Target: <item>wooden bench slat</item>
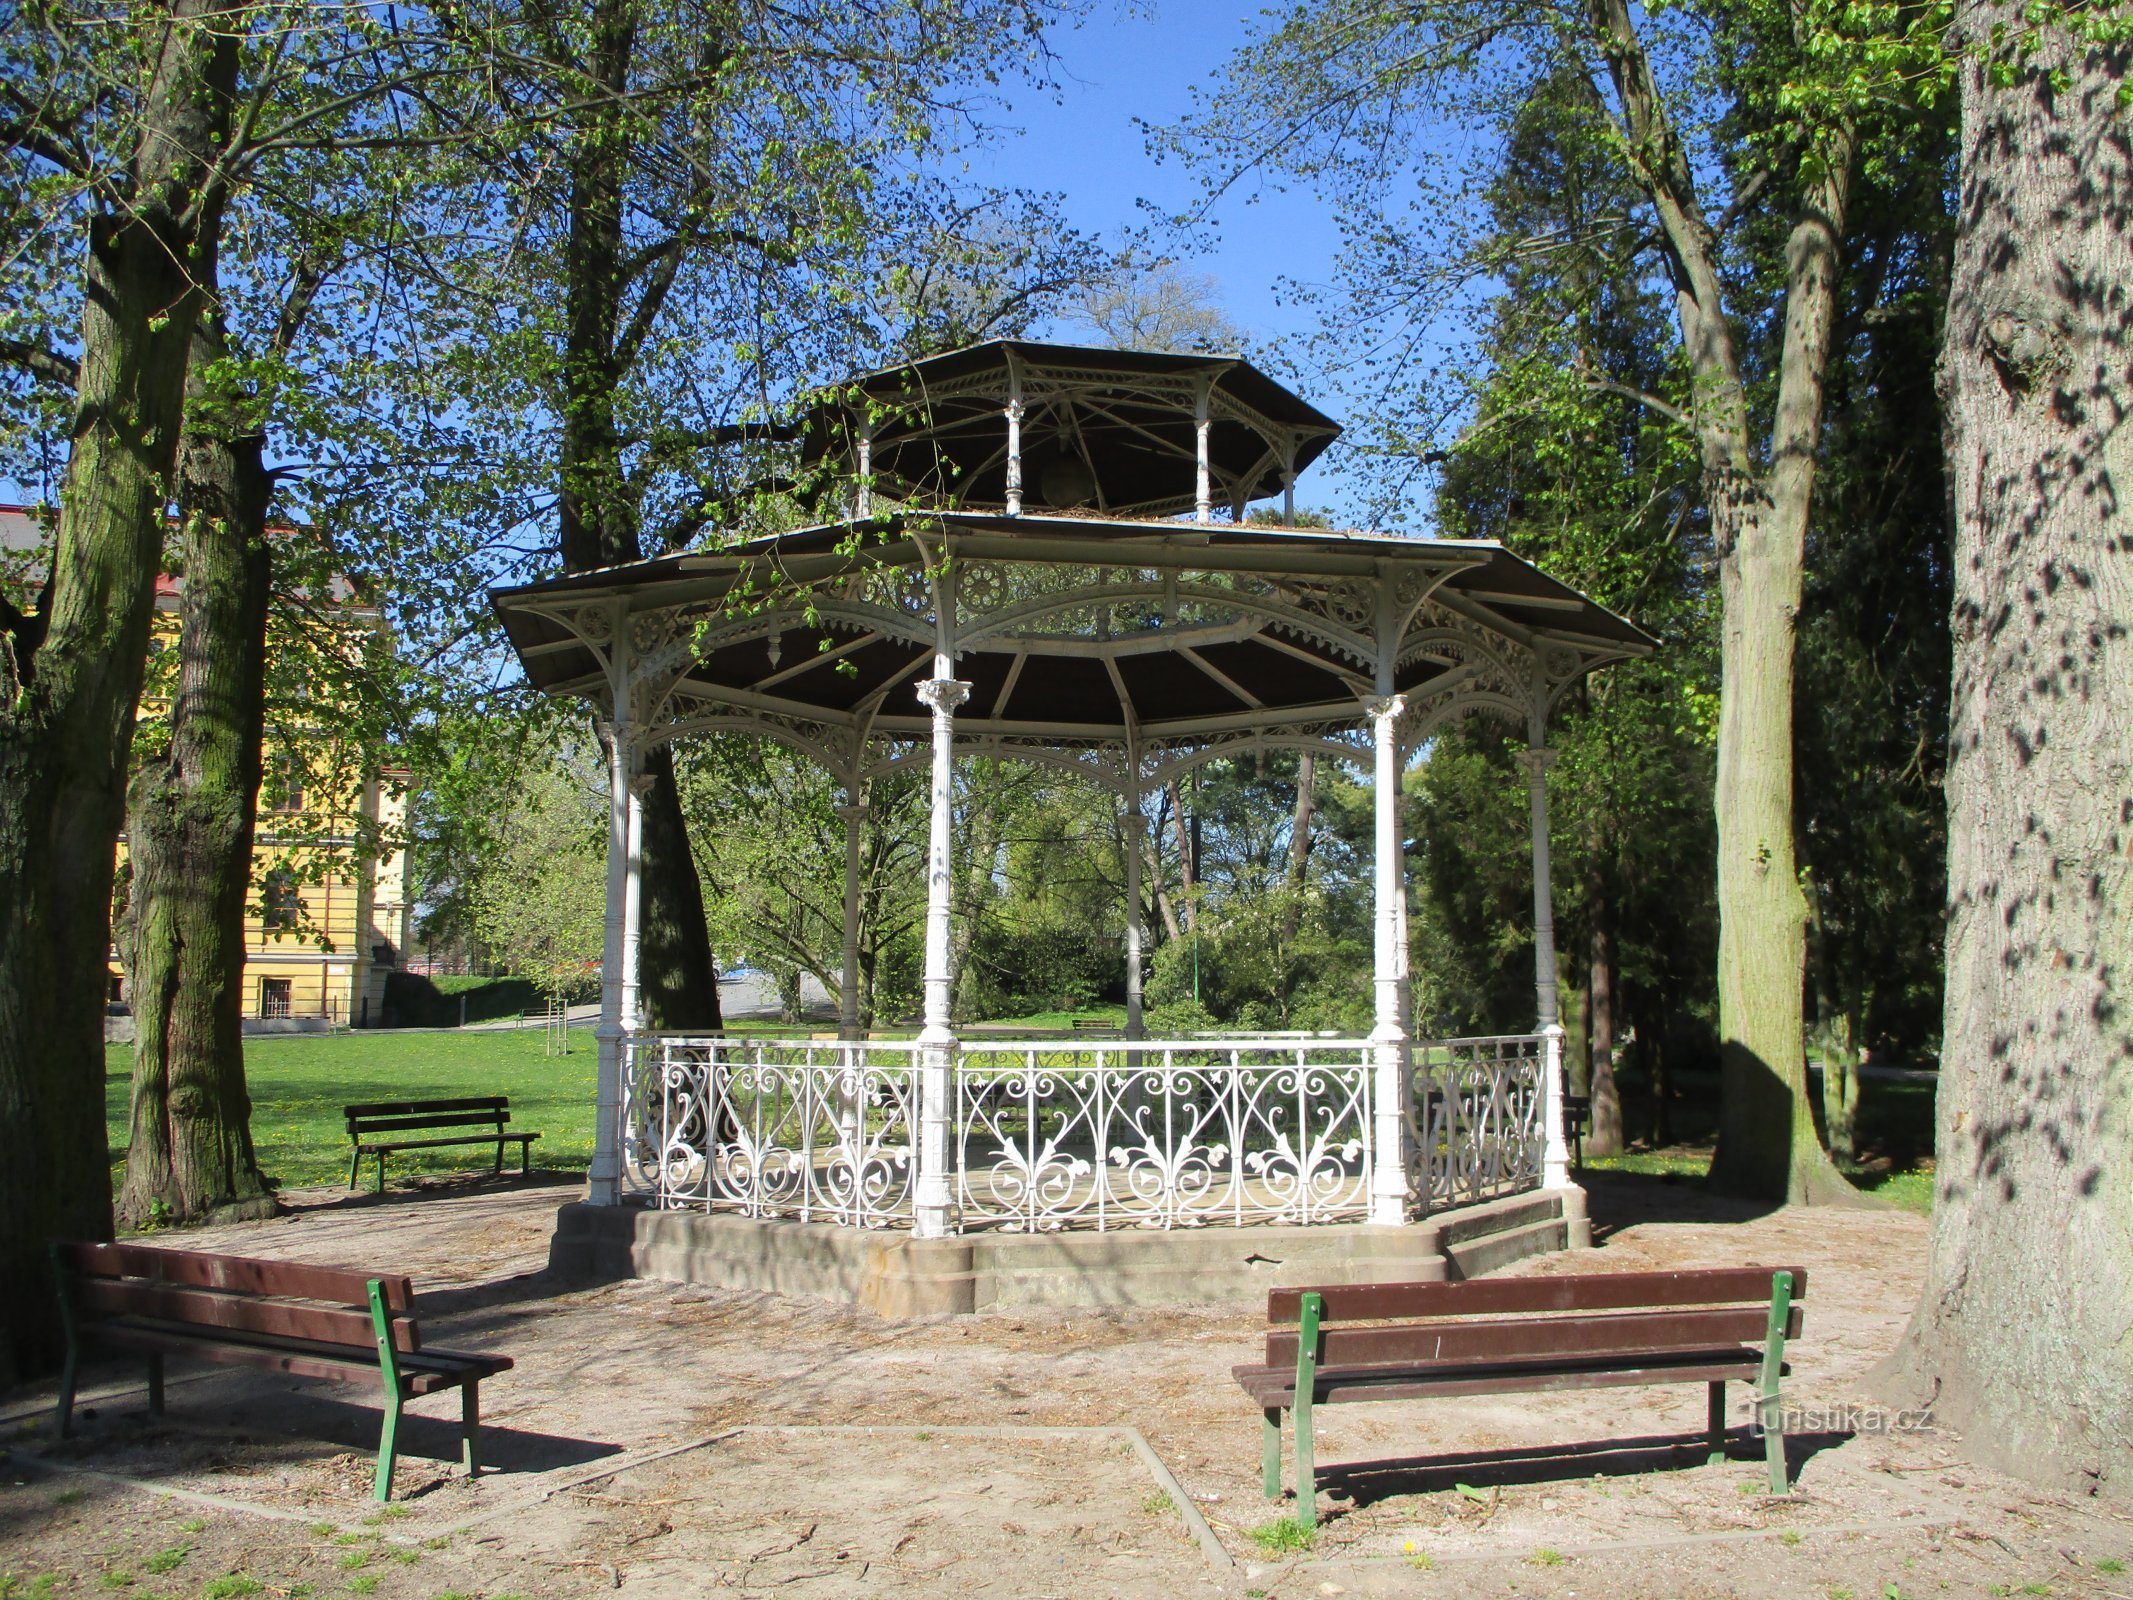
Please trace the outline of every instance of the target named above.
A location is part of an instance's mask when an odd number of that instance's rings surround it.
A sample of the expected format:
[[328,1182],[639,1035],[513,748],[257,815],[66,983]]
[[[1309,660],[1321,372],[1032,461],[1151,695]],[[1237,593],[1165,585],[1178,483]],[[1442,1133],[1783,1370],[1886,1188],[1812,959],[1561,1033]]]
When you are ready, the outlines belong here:
[[368,1325],[368,1281],[380,1281],[389,1310],[408,1312],[413,1304],[411,1280],[404,1274],[370,1274],[284,1261],[210,1254],[125,1243],[71,1244],[61,1246],[68,1267],[83,1279],[141,1279],[173,1285],[363,1307],[366,1330]]
[[1321,1296],[1323,1323],[1435,1316],[1513,1314],[1752,1303],[1768,1306],[1774,1272],[1792,1272],[1794,1301],[1805,1299],[1806,1271],[1795,1267],[1756,1267],[1737,1269],[1706,1269],[1661,1273],[1578,1274],[1543,1278],[1486,1279],[1441,1283],[1277,1287],[1269,1293],[1268,1324],[1295,1324],[1304,1292]]
[[364,1143],[358,1146],[361,1154],[392,1153],[406,1150],[471,1145],[494,1145],[499,1142],[529,1144],[541,1137],[539,1133],[507,1133],[499,1135],[489,1134],[413,1140],[402,1140],[374,1143]]
[[[75,1284],[75,1302],[79,1308],[112,1316],[133,1316],[218,1330],[359,1347],[373,1345],[376,1337],[371,1314],[347,1307],[125,1279],[85,1278]],[[419,1350],[419,1330],[409,1315],[395,1312],[389,1319],[395,1350]]]
[[[1325,1367],[1556,1358],[1567,1359],[1672,1349],[1703,1349],[1763,1339],[1769,1321],[1766,1308],[1628,1312],[1589,1316],[1540,1317],[1514,1322],[1434,1322],[1404,1325],[1324,1328],[1318,1358]],[[1272,1331],[1266,1336],[1265,1361],[1268,1366],[1296,1363],[1299,1336],[1293,1331]]]
[[488,1096],[425,1100],[408,1100],[347,1105],[343,1106],[344,1118],[417,1114],[427,1112],[500,1110],[508,1107],[508,1096]]
[[[120,1347],[191,1356],[218,1364],[251,1366],[295,1376],[375,1383],[381,1374],[374,1348],[368,1353],[336,1344],[270,1339],[231,1330],[206,1331],[183,1324],[159,1324],[149,1320],[119,1319],[97,1324],[98,1339]],[[411,1394],[422,1395],[460,1386],[471,1375],[479,1377],[510,1369],[514,1363],[507,1357],[467,1357],[461,1353],[425,1352],[402,1355],[403,1377]],[[436,1358],[447,1353],[456,1359],[441,1361]]]
[[[1682,1382],[1753,1382],[1759,1373],[1760,1353],[1714,1356],[1700,1351],[1696,1359],[1679,1362],[1650,1359],[1642,1365],[1597,1366],[1589,1368],[1548,1367],[1526,1372],[1453,1369],[1441,1377],[1408,1376],[1376,1380],[1325,1376],[1313,1399],[1316,1405],[1642,1386]],[[1259,1406],[1289,1408],[1294,1402],[1293,1370],[1266,1384],[1245,1380],[1240,1371],[1239,1381]]]
[[451,1113],[434,1115],[385,1117],[370,1119],[350,1119],[348,1126],[351,1136],[429,1128],[486,1126],[500,1128],[511,1121],[508,1112],[481,1112],[477,1113]]

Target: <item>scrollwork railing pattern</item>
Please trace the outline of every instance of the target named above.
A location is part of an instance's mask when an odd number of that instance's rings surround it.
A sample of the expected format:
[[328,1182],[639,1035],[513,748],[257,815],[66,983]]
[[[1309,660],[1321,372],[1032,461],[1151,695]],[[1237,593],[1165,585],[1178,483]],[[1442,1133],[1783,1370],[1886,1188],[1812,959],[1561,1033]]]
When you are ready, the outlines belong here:
[[953,1186],[963,1225],[1034,1231],[1359,1220],[1367,1215],[1372,1151],[1370,1046],[1364,1041],[1228,1041],[1120,1041],[1098,1047],[1075,1041],[967,1044],[956,1077],[952,1130]]
[[1427,1205],[1432,1209],[1472,1203],[1539,1187],[1542,1180],[1544,1039],[1537,1034],[1417,1042],[1413,1047],[1412,1088],[1408,1110],[1410,1181],[1420,1195],[1420,1174],[1427,1169]]
[[648,1037],[629,1040],[624,1083],[622,1155],[626,1182],[665,1209],[727,1210],[754,1217],[826,1221],[861,1227],[883,1227],[909,1220],[919,1094],[915,1052],[909,1045]]

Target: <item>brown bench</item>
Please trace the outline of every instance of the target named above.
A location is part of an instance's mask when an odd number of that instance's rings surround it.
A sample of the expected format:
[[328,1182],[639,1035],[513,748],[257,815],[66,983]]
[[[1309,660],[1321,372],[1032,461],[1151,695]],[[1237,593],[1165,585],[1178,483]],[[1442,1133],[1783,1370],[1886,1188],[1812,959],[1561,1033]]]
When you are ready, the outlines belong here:
[[1785,1341],[1799,1333],[1807,1275],[1801,1269],[1758,1268],[1277,1289],[1269,1294],[1264,1361],[1233,1368],[1234,1376],[1264,1411],[1264,1491],[1270,1500],[1281,1495],[1281,1412],[1294,1412],[1298,1520],[1315,1522],[1314,1407],[1329,1404],[1685,1382],[1707,1383],[1709,1460],[1724,1458],[1724,1384],[1736,1380],[1755,1384],[1772,1493],[1788,1490],[1780,1397]]
[[[373,1103],[343,1106],[347,1129],[353,1145],[349,1189],[355,1188],[363,1156],[373,1153],[378,1157],[377,1192],[384,1191],[385,1155],[410,1150],[495,1143],[495,1172],[501,1174],[505,1144],[517,1141],[521,1147],[522,1177],[530,1172],[530,1146],[541,1134],[505,1131],[510,1118],[508,1096]],[[488,1131],[460,1133],[439,1137],[376,1140],[373,1135],[445,1129],[470,1129],[480,1127]]]
[[373,1487],[377,1500],[389,1500],[401,1409],[406,1400],[456,1387],[462,1396],[462,1463],[470,1476],[479,1475],[478,1383],[514,1365],[509,1357],[423,1348],[408,1277],[125,1244],[56,1243],[50,1247],[68,1345],[56,1416],[60,1436],[69,1434],[82,1349],[91,1343],[147,1354],[150,1411],[163,1412],[164,1358],[174,1353],[308,1377],[379,1382],[385,1405]]

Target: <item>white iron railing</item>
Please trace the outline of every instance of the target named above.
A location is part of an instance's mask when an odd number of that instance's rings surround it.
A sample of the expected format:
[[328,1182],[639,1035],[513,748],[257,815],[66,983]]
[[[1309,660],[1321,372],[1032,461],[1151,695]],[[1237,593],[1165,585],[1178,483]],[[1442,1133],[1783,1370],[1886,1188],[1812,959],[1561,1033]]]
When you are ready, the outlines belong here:
[[1543,1035],[1514,1035],[1416,1042],[1411,1048],[1412,1075],[1408,1113],[1410,1184],[1421,1195],[1421,1175],[1426,1171],[1428,1208],[1436,1210],[1541,1187],[1545,1146],[1543,1077],[1547,1054]]
[[[1368,1217],[1375,1142],[1375,1047],[1361,1039],[1224,1038],[1189,1040],[963,1041],[947,1086],[947,1186],[956,1227],[1032,1231],[1355,1221]],[[918,1044],[635,1035],[625,1042],[621,1143],[626,1188],[662,1208],[714,1210],[876,1228],[910,1225],[918,1175],[923,1074]],[[1433,1209],[1538,1187],[1542,1181],[1544,1038],[1508,1036],[1416,1043],[1403,1159],[1419,1209]]]
[[963,1223],[1042,1232],[1069,1226],[1165,1228],[1219,1223],[1358,1221],[1367,1214],[1372,1155],[1371,1048],[1364,1042],[1236,1040],[1083,1044],[1071,1041],[965,1043],[957,1067],[951,1154],[953,1190]]
[[731,1210],[749,1216],[831,1221],[851,1226],[882,1227],[908,1220],[914,1175],[913,1136],[920,1106],[915,1046],[872,1042],[859,1044],[655,1036],[631,1039],[625,1059],[622,1152],[626,1187],[651,1195],[663,1207]]

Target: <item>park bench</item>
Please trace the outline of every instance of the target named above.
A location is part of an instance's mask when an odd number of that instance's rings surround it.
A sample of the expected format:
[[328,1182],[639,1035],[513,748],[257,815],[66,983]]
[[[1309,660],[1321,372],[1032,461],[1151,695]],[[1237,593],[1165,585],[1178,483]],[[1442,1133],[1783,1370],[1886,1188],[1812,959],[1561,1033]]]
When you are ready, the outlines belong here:
[[56,1415],[60,1436],[69,1434],[81,1352],[90,1342],[147,1354],[150,1411],[163,1412],[165,1357],[174,1354],[310,1377],[381,1383],[384,1407],[374,1481],[375,1498],[389,1501],[402,1405],[408,1400],[457,1386],[462,1400],[462,1463],[470,1476],[479,1475],[479,1381],[514,1366],[509,1357],[426,1348],[422,1345],[409,1277],[125,1244],[56,1243],[50,1248],[68,1345]]
[[[399,1101],[343,1106],[347,1130],[353,1144],[349,1188],[355,1188],[362,1158],[373,1153],[378,1157],[377,1191],[383,1193],[386,1155],[402,1151],[495,1143],[495,1171],[501,1174],[505,1144],[516,1141],[521,1145],[522,1176],[530,1172],[530,1145],[541,1133],[505,1131],[510,1118],[508,1096]],[[377,1140],[374,1135],[438,1129],[469,1129],[480,1126],[488,1130],[438,1137]]]
[[1315,1521],[1314,1407],[1331,1404],[1687,1382],[1707,1383],[1709,1460],[1724,1458],[1724,1384],[1738,1380],[1756,1385],[1772,1493],[1787,1492],[1780,1390],[1786,1340],[1799,1334],[1804,1270],[1758,1268],[1274,1289],[1269,1296],[1264,1360],[1233,1368],[1234,1377],[1264,1410],[1264,1491],[1270,1500],[1281,1494],[1281,1412],[1293,1411],[1299,1521]]
[[1075,1018],[1070,1020],[1070,1029],[1074,1034],[1099,1032],[1109,1034],[1120,1034],[1124,1031],[1119,1023],[1111,1019],[1093,1018]]
[[1583,1172],[1582,1140],[1590,1132],[1592,1117],[1592,1105],[1590,1096],[1567,1094],[1563,1097],[1565,1134],[1572,1146],[1574,1169]]

